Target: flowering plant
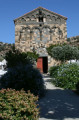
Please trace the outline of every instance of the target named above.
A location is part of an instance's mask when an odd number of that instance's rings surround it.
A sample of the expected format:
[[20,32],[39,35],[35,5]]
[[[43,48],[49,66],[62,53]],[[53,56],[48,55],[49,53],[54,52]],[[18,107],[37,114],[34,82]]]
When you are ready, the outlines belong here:
[[18,91],[17,91],[13,89],[3,89],[1,90],[0,91],[0,120],[37,120],[39,117],[39,108],[38,110],[37,105],[36,103],[38,99],[38,97],[36,97],[28,91],[28,92],[27,94],[24,90]]
[[76,85],[78,81],[79,83],[79,65],[75,63],[71,64],[64,64],[57,69],[57,74],[55,76],[55,80],[53,81],[56,86],[61,87],[67,89],[76,89]]

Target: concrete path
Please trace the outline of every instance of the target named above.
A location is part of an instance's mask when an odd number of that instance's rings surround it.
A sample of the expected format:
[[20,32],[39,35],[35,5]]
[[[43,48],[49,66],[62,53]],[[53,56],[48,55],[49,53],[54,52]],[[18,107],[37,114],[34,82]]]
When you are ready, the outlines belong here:
[[47,75],[43,75],[44,77],[44,79],[47,91],[45,96],[41,99],[39,100],[40,112],[40,119],[38,120],[79,120],[79,96],[72,92],[73,91],[68,90],[64,90],[60,88],[55,87],[55,86],[50,83],[50,77]]

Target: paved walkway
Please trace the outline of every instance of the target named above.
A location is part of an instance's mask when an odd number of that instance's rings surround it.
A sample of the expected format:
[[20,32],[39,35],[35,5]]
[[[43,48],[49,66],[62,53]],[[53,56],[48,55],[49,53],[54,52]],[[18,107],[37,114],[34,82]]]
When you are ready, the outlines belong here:
[[45,97],[43,97],[43,98],[39,100],[40,110],[40,119],[38,120],[79,120],[79,96],[72,92],[73,91],[68,90],[64,90],[60,88],[55,87],[55,86],[50,83],[50,77],[46,75],[44,75],[44,79],[47,91]]

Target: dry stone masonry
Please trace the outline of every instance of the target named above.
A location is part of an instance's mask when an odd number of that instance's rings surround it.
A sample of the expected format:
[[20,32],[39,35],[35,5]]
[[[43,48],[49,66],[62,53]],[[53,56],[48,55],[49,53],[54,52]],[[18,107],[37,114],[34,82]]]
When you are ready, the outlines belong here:
[[66,42],[67,38],[67,29],[66,22],[67,18],[58,14],[41,7],[40,7],[14,20],[15,26],[15,47],[20,50],[23,51],[35,51],[41,56],[48,56],[48,60],[49,66],[52,64],[53,64],[53,59],[51,59],[50,55],[49,57],[48,54],[46,50],[46,46],[47,47],[51,44],[63,43]]

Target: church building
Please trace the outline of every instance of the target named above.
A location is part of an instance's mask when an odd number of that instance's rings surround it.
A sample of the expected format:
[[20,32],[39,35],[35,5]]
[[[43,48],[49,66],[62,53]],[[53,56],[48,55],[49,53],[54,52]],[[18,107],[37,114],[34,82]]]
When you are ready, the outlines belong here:
[[41,72],[46,73],[47,73],[48,69],[49,68],[55,64],[55,62],[48,54],[46,50],[46,48],[50,46],[52,44],[61,44],[66,42],[67,38],[67,29],[66,22],[67,18],[63,16],[53,12],[41,7],[38,7],[32,11],[28,13],[27,13],[20,17],[15,19],[14,21],[15,25],[15,45],[16,49],[18,49],[24,52],[31,51],[29,52],[36,51],[39,55],[39,57],[37,61],[37,68],[40,69]]

